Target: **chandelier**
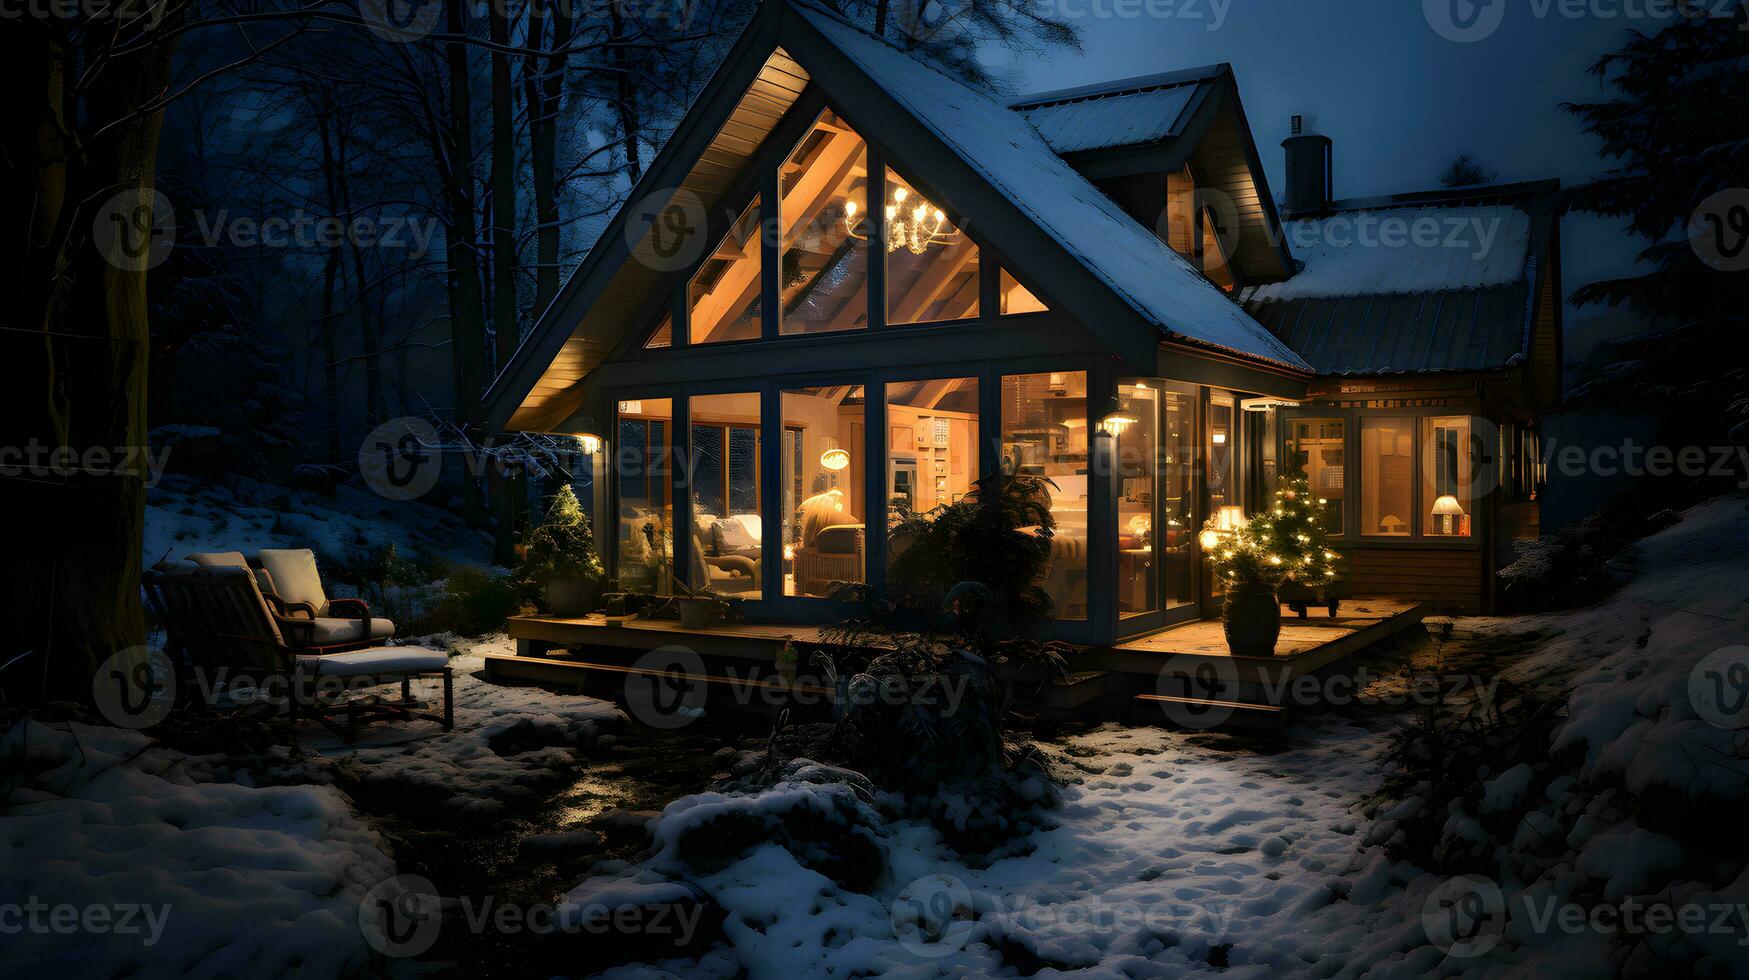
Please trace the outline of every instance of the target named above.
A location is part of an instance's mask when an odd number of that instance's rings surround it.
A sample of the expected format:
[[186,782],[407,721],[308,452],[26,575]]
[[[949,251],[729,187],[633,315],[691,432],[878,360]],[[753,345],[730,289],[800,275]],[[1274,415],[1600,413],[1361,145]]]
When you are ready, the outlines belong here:
[[[922,255],[930,246],[950,244],[959,238],[960,232],[947,223],[945,213],[920,196],[909,206],[910,190],[904,187],[896,187],[891,202],[885,205],[886,251],[890,253],[904,248],[915,255]],[[867,239],[856,202],[848,199],[844,206],[846,229],[851,236],[863,240]]]

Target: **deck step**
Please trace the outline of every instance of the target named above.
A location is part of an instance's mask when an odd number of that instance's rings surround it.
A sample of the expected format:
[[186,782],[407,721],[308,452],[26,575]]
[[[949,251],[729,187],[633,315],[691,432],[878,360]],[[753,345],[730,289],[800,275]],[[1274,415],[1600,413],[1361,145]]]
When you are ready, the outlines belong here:
[[1046,708],[1067,710],[1083,706],[1109,693],[1108,671],[1072,671],[1061,677],[1053,678],[1042,693],[1043,704]]
[[1272,727],[1284,721],[1287,713],[1284,707],[1259,701],[1234,700],[1143,693],[1135,695],[1131,703],[1131,718],[1135,723],[1194,728],[1259,727]]

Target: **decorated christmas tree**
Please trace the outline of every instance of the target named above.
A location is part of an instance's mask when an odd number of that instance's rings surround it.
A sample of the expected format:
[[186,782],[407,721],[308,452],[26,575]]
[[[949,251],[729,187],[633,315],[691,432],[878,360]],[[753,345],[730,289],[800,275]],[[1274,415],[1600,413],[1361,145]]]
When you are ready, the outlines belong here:
[[1314,586],[1334,579],[1336,554],[1328,548],[1328,535],[1318,518],[1324,503],[1313,495],[1304,476],[1283,477],[1269,509],[1257,514],[1235,528],[1222,528],[1213,517],[1205,526],[1200,540],[1218,575],[1231,584],[1277,586],[1288,580]]
[[521,559],[516,577],[532,594],[554,577],[595,582],[605,573],[595,549],[591,524],[572,488],[565,484],[560,486],[543,521],[529,531],[519,552]]

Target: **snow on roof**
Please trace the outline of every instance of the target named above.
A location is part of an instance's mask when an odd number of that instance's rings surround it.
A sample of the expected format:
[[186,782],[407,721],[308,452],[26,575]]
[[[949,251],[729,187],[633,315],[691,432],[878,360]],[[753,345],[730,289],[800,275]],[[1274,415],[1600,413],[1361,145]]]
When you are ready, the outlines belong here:
[[1309,365],[1206,280],[1183,259],[1061,159],[1022,115],[903,53],[870,34],[809,3],[796,2],[793,8],[849,59],[1017,207],[1163,333],[1309,371]]
[[1013,108],[1030,122],[1058,154],[1155,142],[1179,133],[1179,119],[1199,88],[1194,84],[1175,85],[1051,102],[1018,104]]
[[1364,209],[1343,210],[1327,216],[1283,222],[1287,244],[1304,269],[1284,282],[1259,286],[1246,292],[1247,303],[1371,295],[1413,294],[1508,285],[1525,278],[1533,222],[1527,210],[1509,205],[1480,206]]

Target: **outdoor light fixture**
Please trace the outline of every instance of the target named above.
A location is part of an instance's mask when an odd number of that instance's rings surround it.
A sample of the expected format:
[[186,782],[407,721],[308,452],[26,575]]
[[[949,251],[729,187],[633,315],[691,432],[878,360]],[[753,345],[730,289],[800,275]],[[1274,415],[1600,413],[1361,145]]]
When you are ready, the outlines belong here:
[[842,448],[832,448],[822,453],[820,457],[820,465],[827,470],[834,472],[842,471],[850,465],[851,459],[850,454]]
[[[901,186],[894,189],[891,202],[885,205],[886,251],[890,253],[904,248],[915,255],[922,255],[930,246],[951,244],[959,239],[961,233],[947,224],[945,212],[919,195],[912,200],[910,189]],[[868,234],[861,227],[863,220],[855,200],[847,200],[844,205],[846,230],[853,237],[866,240]]]
[[582,433],[577,436],[581,448],[584,454],[589,455],[594,455],[601,447],[601,440],[599,436],[589,433]]
[[1432,514],[1441,518],[1442,529],[1441,533],[1449,535],[1453,533],[1453,522],[1455,517],[1463,516],[1465,512],[1454,495],[1442,495],[1437,498],[1432,509]]

